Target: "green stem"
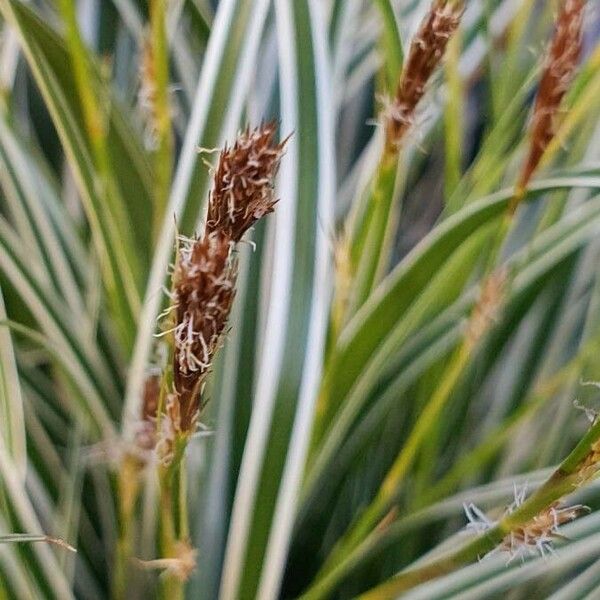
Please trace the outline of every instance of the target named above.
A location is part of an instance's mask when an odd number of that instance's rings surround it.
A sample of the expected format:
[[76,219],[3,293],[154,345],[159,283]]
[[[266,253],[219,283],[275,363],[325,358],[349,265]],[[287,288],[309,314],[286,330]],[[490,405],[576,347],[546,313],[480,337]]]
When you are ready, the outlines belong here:
[[386,250],[389,241],[390,219],[393,206],[398,179],[399,163],[399,152],[397,147],[386,144],[372,182],[366,206],[366,212],[357,230],[355,230],[351,247],[351,261],[354,277],[351,298],[346,317],[351,316],[363,303],[369,295],[377,281],[385,262]]
[[158,144],[155,155],[155,166],[157,183],[154,225],[155,234],[158,234],[163,221],[171,184],[173,149],[173,139],[171,123],[171,111],[169,93],[169,53],[166,29],[166,0],[151,0],[149,5],[151,25],[150,47],[154,78],[155,94],[153,107],[157,140]]
[[404,59],[404,55],[400,33],[392,4],[389,0],[375,0],[374,4],[379,9],[382,25],[382,30],[380,42],[384,57],[384,66],[386,74],[386,92],[393,93],[396,88],[399,76],[402,70]]
[[[172,500],[172,486],[166,481],[171,478],[168,472],[165,477],[161,477],[160,482],[160,516],[161,520],[160,531],[160,553],[163,558],[174,558],[176,555],[176,544],[177,540],[175,518]],[[171,573],[165,572],[160,579],[160,598],[167,600],[183,600],[184,594],[183,582],[172,575]]]
[[125,456],[118,475],[119,503],[119,536],[116,547],[115,568],[113,580],[112,596],[113,600],[126,600],[128,596],[129,566],[134,552],[133,543],[134,535],[133,520],[136,503],[139,493],[139,487],[140,465],[136,458],[129,456]]
[[[169,467],[159,467],[160,505],[160,516],[161,520],[160,535],[160,549],[162,558],[177,558],[177,548],[178,542],[186,542],[189,536],[189,530],[187,514],[187,499],[185,489],[186,470],[185,466],[185,449],[189,438],[181,433],[175,440],[174,457]],[[183,600],[185,588],[183,581],[169,573],[164,573],[161,579],[160,596],[165,600]]]

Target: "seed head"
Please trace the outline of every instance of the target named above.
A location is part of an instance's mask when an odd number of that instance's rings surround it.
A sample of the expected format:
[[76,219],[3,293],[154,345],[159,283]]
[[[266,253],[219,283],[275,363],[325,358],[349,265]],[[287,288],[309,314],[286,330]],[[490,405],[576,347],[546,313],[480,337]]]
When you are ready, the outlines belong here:
[[276,125],[271,123],[253,130],[246,129],[231,147],[227,147],[221,152],[213,180],[204,235],[200,237],[179,239],[173,272],[171,304],[166,313],[173,315],[173,377],[174,391],[168,398],[165,422],[169,430],[161,434],[161,449],[168,460],[170,443],[176,433],[193,431],[200,411],[202,389],[225,330],[235,295],[236,265],[233,252],[235,245],[258,219],[273,211],[274,203],[274,182],[285,143],[275,144]]
[[237,139],[233,146],[224,148],[220,154],[209,199],[206,227],[207,235],[218,231],[224,236],[235,242],[239,242],[247,230],[254,225],[257,220],[272,212],[277,201],[274,196],[274,182],[286,141],[275,143],[276,124],[272,122],[253,130],[246,129]]
[[556,22],[555,31],[546,54],[542,75],[533,111],[530,132],[531,140],[529,152],[520,177],[519,186],[522,190],[528,183],[539,164],[548,145],[556,133],[558,117],[562,100],[571,83],[580,58],[582,47],[582,29],[585,0],[563,0]]
[[466,338],[474,347],[494,323],[497,318],[504,300],[507,277],[507,272],[503,269],[498,269],[486,278],[483,283],[480,292],[479,298],[471,315],[466,334]]
[[561,537],[558,531],[559,527],[571,522],[587,511],[587,507],[581,505],[565,506],[556,503],[538,514],[528,523],[515,529],[505,537],[501,545],[500,549],[510,554],[510,560],[517,558],[523,559],[528,555],[540,554],[542,556],[554,552],[553,543]]
[[[588,507],[581,505],[569,506],[556,502],[542,510],[528,522],[515,528],[504,537],[498,546],[488,553],[486,557],[502,552],[509,553],[509,563],[516,558],[523,560],[528,556],[539,554],[543,556],[554,551],[553,545],[556,540],[561,538],[559,527],[571,522],[583,514],[590,511]],[[499,522],[490,519],[484,512],[472,503],[463,505],[467,519],[467,530],[479,535],[484,534],[494,528]],[[526,498],[526,488],[517,489],[515,485],[514,500],[505,510],[503,516],[505,517],[513,513],[522,506]]]
[[[558,530],[560,526],[570,523],[586,512],[589,512],[589,508],[582,505],[567,506],[559,502],[555,502],[535,515],[530,521],[512,530],[503,540],[499,549],[510,553],[510,560],[517,558],[523,559],[528,555],[534,555],[538,553],[542,556],[553,552],[553,543],[561,537]],[[515,487],[515,494],[513,503],[506,510],[504,515],[509,515],[522,506],[526,499],[526,489],[522,488],[519,492]]]
[[412,42],[408,55],[397,89],[396,94],[388,110],[386,130],[387,145],[397,146],[411,124],[418,104],[425,92],[426,86],[436,68],[442,61],[448,42],[458,27],[463,10],[462,2],[447,0],[434,0],[433,4],[422,22]]
[[179,398],[181,426],[182,431],[190,431],[200,407],[200,392],[227,323],[235,293],[236,266],[231,254],[232,241],[214,231],[200,239],[181,239],[172,278],[173,286],[173,305],[175,314],[173,371],[175,389]]

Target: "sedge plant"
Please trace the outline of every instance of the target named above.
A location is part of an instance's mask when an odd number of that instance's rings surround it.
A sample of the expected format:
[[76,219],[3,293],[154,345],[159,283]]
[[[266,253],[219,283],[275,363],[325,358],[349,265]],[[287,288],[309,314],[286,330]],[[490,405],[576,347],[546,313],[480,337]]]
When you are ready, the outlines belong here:
[[294,0],[0,1],[0,599],[298,599],[491,598],[591,598],[599,594],[600,346],[600,195],[600,47],[597,3],[583,0],[420,0]]

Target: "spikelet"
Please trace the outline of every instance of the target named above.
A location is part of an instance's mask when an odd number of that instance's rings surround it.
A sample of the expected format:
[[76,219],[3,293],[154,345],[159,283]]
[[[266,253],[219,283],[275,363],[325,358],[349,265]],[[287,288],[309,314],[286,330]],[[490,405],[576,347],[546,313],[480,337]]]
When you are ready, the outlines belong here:
[[175,312],[173,369],[175,391],[178,395],[181,431],[190,431],[200,408],[199,399],[203,383],[210,368],[228,319],[235,294],[236,266],[231,254],[231,241],[216,231],[199,238],[181,239],[172,278],[173,286],[173,300]]
[[555,135],[561,102],[571,83],[580,58],[582,47],[582,29],[585,0],[563,0],[556,22],[555,32],[546,54],[542,75],[533,111],[530,129],[530,148],[519,179],[518,189],[524,189],[538,166],[548,145]]
[[202,389],[225,330],[235,295],[236,274],[235,245],[256,221],[273,211],[276,201],[274,197],[274,183],[285,143],[275,143],[276,126],[273,122],[252,130],[247,128],[230,147],[226,147],[220,154],[209,198],[207,218],[204,235],[200,237],[179,239],[172,279],[172,303],[169,311],[173,316],[173,370],[174,396],[170,396],[171,406],[166,406],[169,431],[161,433],[163,454],[170,455],[167,447],[175,432],[193,432],[201,407]]
[[[526,523],[511,530],[491,552],[487,553],[485,557],[491,556],[503,551],[509,555],[509,563],[516,558],[523,560],[528,556],[545,555],[554,552],[553,545],[556,540],[562,537],[559,532],[559,527],[573,521],[583,514],[590,511],[588,507],[581,505],[568,506],[555,502],[541,511]],[[484,534],[498,525],[498,521],[492,520],[480,509],[472,503],[463,505],[468,522],[466,529],[478,535]],[[526,488],[518,489],[515,485],[513,502],[505,509],[503,517],[509,516],[521,507],[526,499]]]
[[218,164],[214,174],[213,187],[210,193],[206,226],[207,235],[217,232],[235,242],[239,242],[246,231],[254,225],[259,219],[272,212],[277,201],[274,196],[274,182],[286,141],[275,144],[276,124],[272,122],[253,130],[247,129],[238,137],[233,146],[224,148],[220,154]]
[[[553,545],[556,540],[561,538],[558,529],[563,525],[570,523],[590,509],[582,505],[567,506],[556,502],[538,513],[527,523],[514,529],[506,535],[499,549],[509,553],[510,557],[509,562],[517,558],[523,559],[528,555],[539,555],[544,556],[548,553],[554,553]],[[519,504],[514,504],[508,509],[509,513],[517,509],[523,503],[524,497]]]
[[463,10],[462,2],[447,0],[434,0],[433,4],[422,22],[412,42],[408,55],[397,89],[396,94],[387,111],[386,136],[387,146],[396,147],[411,126],[417,106],[425,92],[427,84],[436,68],[441,62],[450,39],[458,27]]

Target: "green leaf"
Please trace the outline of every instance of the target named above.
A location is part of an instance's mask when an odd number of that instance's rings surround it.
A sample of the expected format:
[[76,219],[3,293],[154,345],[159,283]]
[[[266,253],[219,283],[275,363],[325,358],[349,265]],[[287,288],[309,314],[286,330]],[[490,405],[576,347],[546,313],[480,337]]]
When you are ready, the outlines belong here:
[[[9,330],[3,329],[0,332],[0,409],[2,416],[2,437],[7,448],[10,452],[20,475],[24,479],[26,472],[27,456],[23,410],[23,404],[19,379],[11,336]],[[7,319],[2,294],[0,289],[0,320]]]
[[215,429],[219,431],[219,436],[213,436],[210,452],[210,468],[206,478],[206,496],[199,512],[200,521],[198,538],[200,545],[212,547],[212,552],[206,558],[205,567],[199,575],[197,586],[193,586],[193,593],[199,593],[204,598],[212,598],[217,596],[230,513],[252,411],[253,396],[260,359],[255,350],[260,341],[260,274],[263,263],[265,228],[260,223],[251,242],[256,245],[256,251],[249,245],[240,249],[240,262],[235,305],[229,322],[231,329],[223,354],[215,367],[215,381],[210,395],[216,397],[213,405],[215,412]]
[[85,339],[85,332],[78,330],[62,309],[61,300],[39,279],[39,265],[28,263],[22,249],[8,226],[0,220],[0,269],[20,295],[43,330],[57,349],[57,354],[70,366],[68,370],[78,384],[96,424],[100,430],[112,431],[113,427],[102,399],[116,393],[115,383],[97,348],[91,344],[89,339]]
[[[375,349],[382,344],[398,324],[398,320],[423,290],[437,271],[460,245],[480,228],[502,215],[512,194],[512,190],[506,190],[472,204],[443,222],[406,257],[380,285],[361,309],[342,332],[326,373],[321,399],[320,418],[317,440],[322,436],[324,424],[329,421],[342,400],[349,391]],[[600,181],[596,178],[565,178],[540,180],[531,186],[530,197],[534,197],[545,191],[567,187],[596,187]],[[434,307],[424,305],[425,315]],[[473,268],[465,266],[465,276]],[[418,319],[412,326],[418,326]]]
[[[274,253],[274,263],[263,346],[268,351],[263,353],[256,387],[255,400],[234,503],[224,564],[220,596],[227,599],[242,596],[270,598],[277,595],[284,569],[307,447],[319,378],[328,310],[328,255],[325,234],[331,224],[334,176],[333,149],[333,125],[329,108],[330,94],[324,23],[320,5],[316,2],[278,3],[276,12],[280,57],[282,130],[295,132],[282,165],[280,194],[283,199],[278,206]],[[298,89],[306,90],[300,103],[297,94]]]
[[[142,280],[143,266],[149,259],[149,235],[148,212],[152,204],[150,170],[142,149],[136,142],[136,136],[118,110],[116,100],[112,98],[96,69],[90,67],[91,86],[89,93],[108,98],[107,118],[108,128],[106,145],[110,150],[110,158],[119,192],[117,198],[110,194],[103,196],[99,182],[102,176],[95,168],[92,150],[92,144],[83,122],[80,101],[69,65],[69,56],[60,38],[27,7],[11,0],[3,0],[0,7],[5,17],[17,31],[30,66],[50,112],[68,159],[73,169],[78,187],[92,227],[99,254],[103,260],[105,286],[121,322],[120,332],[126,345],[131,342],[139,308],[139,290]],[[138,227],[132,227],[133,222],[140,223]]]
[[384,61],[387,78],[387,89],[388,93],[393,93],[402,69],[404,57],[402,43],[392,4],[389,0],[376,0],[375,4],[379,10],[383,24],[382,43],[381,43],[384,54]]
[[[81,318],[85,318],[83,300],[78,280],[83,274],[82,255],[85,254],[72,221],[67,214],[56,195],[55,182],[51,180],[48,173],[44,172],[38,158],[22,141],[6,119],[0,119],[0,160],[3,167],[0,171],[0,180],[11,214],[20,237],[27,242],[29,249],[35,253],[35,262],[43,265],[48,280],[56,290],[67,302],[70,308]],[[60,218],[60,224],[56,223],[55,218]]]
[[[549,277],[579,246],[588,242],[596,233],[600,224],[600,198],[597,197],[566,216],[563,222],[559,223],[518,254],[511,258],[511,262],[519,268],[510,291],[511,297],[506,299],[507,313],[512,313],[519,304],[529,305],[528,301]],[[374,408],[361,422],[366,425],[368,421],[373,435],[382,427],[382,420],[389,411],[391,401],[402,399],[411,380],[423,371],[415,371],[416,364],[426,356],[418,354],[418,346],[408,343],[399,350],[411,358],[399,367],[397,358],[389,369],[401,373],[392,384],[374,400]],[[333,428],[327,439],[323,452],[327,452],[328,469],[320,473],[317,482],[321,489],[329,484],[339,471],[358,461],[360,452],[364,450],[358,441],[364,434],[357,425],[355,432],[348,434],[349,443],[343,448],[340,439],[339,427]],[[342,559],[341,564],[334,565],[331,572],[325,572],[324,576],[308,594],[307,598],[321,598],[330,588],[323,585],[331,586],[335,580],[333,572],[339,577],[350,565],[356,565],[355,554],[367,551],[360,549],[364,546],[371,551],[370,547],[379,536],[375,529],[358,549]],[[465,297],[459,306],[452,307],[437,319],[449,322],[467,318],[475,294],[469,294],[471,302]],[[502,332],[514,330],[515,326],[504,320],[499,323]],[[345,405],[340,413],[336,426],[340,423],[347,423]],[[382,410],[378,420],[372,420],[372,413]],[[314,473],[308,484],[315,489]],[[434,346],[428,339],[429,345],[425,346],[425,352]],[[418,425],[423,427],[423,417],[419,415]],[[446,335],[443,326],[438,334]],[[461,340],[455,335],[454,341]],[[349,400],[357,400],[352,395]]]
[[[0,479],[12,512],[14,513],[15,519],[23,529],[38,532],[42,530],[23,484],[2,440],[0,438]],[[49,597],[60,599],[69,599],[74,597],[67,582],[58,565],[55,557],[46,544],[32,544],[32,551],[33,559],[40,569],[41,579]]]

